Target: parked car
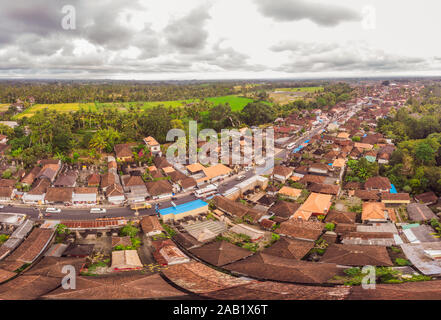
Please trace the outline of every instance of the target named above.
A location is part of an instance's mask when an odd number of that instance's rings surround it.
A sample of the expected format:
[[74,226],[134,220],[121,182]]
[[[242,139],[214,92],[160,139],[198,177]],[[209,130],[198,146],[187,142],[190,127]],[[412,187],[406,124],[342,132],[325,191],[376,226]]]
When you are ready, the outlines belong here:
[[4,207],[4,205],[0,205],[0,209],[3,209]]
[[48,213],[61,213],[61,209],[60,208],[56,208],[51,207],[47,208],[45,212]]
[[107,212],[106,209],[102,208],[92,208],[90,211],[90,213],[95,213],[102,214]]
[[244,175],[238,175],[236,178],[237,181],[240,181],[246,178],[246,176]]

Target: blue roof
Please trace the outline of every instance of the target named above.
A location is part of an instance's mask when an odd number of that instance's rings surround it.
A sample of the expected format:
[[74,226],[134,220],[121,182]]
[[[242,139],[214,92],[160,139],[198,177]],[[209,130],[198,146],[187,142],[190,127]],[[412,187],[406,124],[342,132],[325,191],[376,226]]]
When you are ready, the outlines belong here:
[[307,140],[303,143],[309,143],[310,141],[311,140]]
[[396,188],[393,183],[392,185],[391,183],[391,187],[390,192],[392,194],[396,194],[397,192]]
[[193,201],[182,204],[175,207],[171,207],[159,210],[160,215],[165,216],[163,215],[174,214],[178,214],[194,210],[208,205],[209,204],[199,199],[194,201]]

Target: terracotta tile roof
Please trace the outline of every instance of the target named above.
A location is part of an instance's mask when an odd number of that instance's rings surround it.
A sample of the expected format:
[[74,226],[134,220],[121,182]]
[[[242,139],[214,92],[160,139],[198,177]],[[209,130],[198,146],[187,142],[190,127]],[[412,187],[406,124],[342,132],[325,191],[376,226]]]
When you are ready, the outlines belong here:
[[400,284],[376,284],[375,290],[366,290],[359,286],[355,286],[351,288],[348,298],[350,300],[441,300],[441,280],[437,280],[435,281],[411,282]]
[[436,194],[432,191],[424,193],[415,196],[415,200],[416,200],[423,203],[428,204],[436,203],[438,200],[438,196],[437,198]]
[[305,284],[316,284],[325,283],[332,278],[339,272],[335,264],[317,263],[278,257],[262,253],[258,253],[244,260],[233,263],[224,267],[229,270],[241,274],[263,280],[270,280],[290,282]]
[[22,264],[29,263],[33,262],[47,245],[51,239],[54,233],[54,230],[48,229],[34,228],[30,235],[26,239],[15,251],[5,259],[6,262],[17,261],[21,262]]
[[206,168],[204,166],[199,163],[196,163],[188,165],[187,164],[186,168],[189,172],[194,173],[201,171],[202,171]]
[[338,185],[334,185],[324,184],[313,183],[309,188],[308,186],[308,190],[312,192],[325,194],[332,195],[337,195],[339,192],[340,187]]
[[301,189],[297,189],[285,186],[283,186],[278,192],[279,194],[294,198],[296,198],[300,196],[302,191]]
[[313,240],[317,240],[322,233],[324,228],[324,224],[319,222],[298,220],[296,219],[291,219],[287,221],[280,224],[280,228],[276,229],[277,233],[288,236],[293,238]]
[[308,220],[312,214],[321,214],[325,215],[329,209],[332,203],[331,204],[332,195],[328,195],[315,193],[311,193],[308,198],[301,206],[297,211],[293,218],[294,219],[301,218],[305,220]]
[[101,176],[101,186],[102,188],[106,188],[114,184],[115,184],[116,181],[114,173],[108,172]]
[[13,189],[12,187],[0,187],[0,197],[3,198],[10,198],[12,197]]
[[236,202],[221,196],[217,196],[213,198],[215,206],[219,209],[233,216],[241,218],[247,216],[251,217],[253,221],[257,221],[262,217],[263,213],[238,202]]
[[350,294],[350,288],[342,286],[336,287],[328,287],[308,286],[293,284],[266,281],[264,282],[254,282],[248,285],[230,288],[209,293],[203,295],[209,298],[219,300],[343,300]]
[[230,174],[232,171],[232,169],[231,169],[226,166],[222,164],[217,164],[203,169],[204,172],[207,178],[210,179],[221,176]]
[[75,188],[69,188],[53,187],[49,187],[45,196],[45,201],[57,203],[67,203],[72,201],[72,193],[74,189]]
[[190,177],[188,177],[182,180],[181,180],[180,184],[183,189],[187,189],[196,186],[196,184],[197,184],[195,179]]
[[273,175],[279,175],[285,177],[286,177],[292,174],[293,170],[292,168],[284,167],[286,166],[276,165],[273,170]]
[[119,273],[115,275],[100,277],[77,277],[77,288],[73,290],[66,290],[62,288],[57,289],[45,295],[43,299],[70,300],[116,300],[139,299],[149,299],[186,297],[184,296],[188,295],[176,289],[161,278],[160,274],[147,275],[136,273]]
[[48,277],[39,275],[22,275],[1,285],[0,288],[0,299],[5,300],[33,300],[37,299],[43,295],[50,292],[60,286],[60,279],[52,277]]
[[387,190],[391,189],[391,184],[388,178],[387,177],[375,176],[377,177],[372,177],[367,180],[364,185],[365,189],[385,190]]
[[337,234],[341,234],[343,235],[351,232],[355,232],[357,228],[356,224],[354,223],[338,223],[335,229],[335,231]]
[[348,223],[350,224],[355,223],[356,219],[356,213],[354,212],[342,212],[334,210],[331,210],[326,216],[325,221],[328,222],[337,223],[335,224],[344,223]]
[[230,263],[240,260],[252,255],[252,252],[225,241],[216,241],[198,248],[191,249],[190,252],[194,255],[200,259],[209,263],[216,266],[223,266]]
[[124,185],[129,187],[132,186],[144,186],[145,184],[141,177],[139,176],[129,176],[124,178]]
[[327,249],[320,262],[335,263],[340,265],[355,266],[364,266],[368,265],[377,266],[394,266],[385,247],[377,246],[349,245],[332,244]]
[[163,274],[170,280],[178,286],[192,292],[199,294],[203,294],[234,287],[250,283],[252,281],[237,278],[215,270],[201,263],[195,262],[188,263],[169,266],[167,269],[163,270]]
[[314,175],[307,174],[298,181],[301,183],[322,183],[325,181],[326,177],[322,176]]
[[155,157],[153,161],[154,161],[155,166],[160,169],[167,167],[169,167],[172,165],[167,161],[166,157]]
[[141,226],[142,230],[144,233],[148,233],[156,231],[163,231],[163,227],[161,225],[157,216],[146,216],[142,218],[141,222]]
[[114,146],[115,153],[117,158],[126,158],[133,157],[133,153],[132,150],[131,145],[127,144],[118,144]]
[[178,183],[186,179],[193,179],[195,181],[193,178],[188,177],[184,174],[179,171],[175,171],[167,174],[171,179],[173,182]]
[[143,139],[145,143],[149,146],[158,146],[159,144],[155,138],[151,136],[150,136],[148,137],[147,137]]
[[93,229],[100,228],[117,227],[125,225],[125,221],[121,220],[111,219],[113,220],[110,219],[106,220],[84,220],[86,221],[76,220],[71,221],[65,220],[61,222],[61,223],[67,226],[68,229]]
[[87,178],[88,182],[88,186],[98,186],[100,185],[101,177],[99,174],[95,173],[92,174],[88,176],[90,177]]
[[12,179],[0,179],[0,187],[14,187],[16,183],[16,180]]
[[105,193],[106,197],[111,197],[120,196],[124,195],[124,192],[122,186],[118,184],[112,184],[107,188]]
[[65,265],[69,265],[74,266],[78,273],[78,275],[82,265],[87,261],[83,258],[49,257],[45,257],[36,264],[37,265],[32,266],[30,270],[26,271],[25,275],[39,275],[41,276],[61,278],[65,277],[66,273],[63,273],[62,270]]
[[390,193],[383,193],[381,196],[382,202],[383,200],[390,201],[410,201],[410,197],[409,193],[398,193],[394,194]]
[[314,247],[314,243],[310,241],[306,241],[291,239],[285,237],[281,237],[281,239],[271,246],[263,250],[263,253],[279,257],[290,259],[295,259],[300,260]]
[[299,203],[283,201],[279,201],[269,209],[269,213],[270,212],[274,213],[277,217],[283,218],[285,220],[289,219],[298,209],[301,205]]
[[173,188],[171,184],[166,180],[159,180],[157,181],[148,182],[147,181],[146,186],[150,195],[155,196],[172,193],[173,192]]
[[344,185],[343,189],[348,190],[358,190],[363,189],[363,184],[359,182],[349,182]]
[[361,190],[355,190],[355,191],[354,195],[362,200],[371,200],[376,201],[380,200],[380,198],[377,193],[378,192],[373,191]]
[[98,193],[98,189],[95,187],[78,187],[74,188],[74,193],[79,194],[96,194]]
[[31,185],[41,170],[41,167],[37,166],[36,166],[20,181],[25,184]]
[[120,237],[117,236],[117,237],[112,236],[111,241],[112,239],[111,247],[112,245],[112,249],[113,248],[120,245],[125,247],[127,246],[131,246],[132,244],[130,236]]
[[387,215],[387,211],[385,206],[384,203],[376,202],[364,202],[362,206],[362,219],[363,221],[368,220],[376,220],[380,219],[381,220],[386,219]]

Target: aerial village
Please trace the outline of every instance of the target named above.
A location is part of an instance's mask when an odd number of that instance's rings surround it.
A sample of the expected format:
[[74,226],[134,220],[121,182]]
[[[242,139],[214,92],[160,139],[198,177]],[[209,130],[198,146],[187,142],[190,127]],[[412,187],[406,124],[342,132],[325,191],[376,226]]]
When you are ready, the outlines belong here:
[[[431,192],[413,196],[397,189],[388,178],[380,175],[369,177],[365,182],[349,181],[356,169],[350,161],[365,159],[366,164],[387,164],[396,148],[394,142],[376,131],[377,121],[405,104],[410,95],[418,93],[421,87],[415,86],[402,90],[401,85],[390,86],[360,87],[359,98],[338,104],[328,111],[304,110],[301,118],[295,116],[277,119],[270,125],[275,131],[275,165],[271,168],[262,163],[243,165],[217,164],[211,165],[170,163],[165,156],[166,146],[161,146],[154,137],[146,137],[143,142],[154,159],[151,166],[136,160],[132,144],[119,144],[100,166],[74,166],[57,159],[40,159],[30,171],[16,170],[16,163],[9,164],[1,170],[11,172],[10,179],[0,179],[0,231],[3,243],[0,247],[0,299],[134,299],[199,297],[213,299],[377,299],[410,295],[415,298],[441,297],[441,241],[437,234],[441,205],[440,198]],[[66,290],[60,286],[64,265],[72,265],[78,273],[76,290]],[[379,284],[376,290],[364,290],[360,285],[364,266],[374,266]],[[0,150],[8,149],[8,136],[1,135]],[[14,188],[17,180],[29,188],[20,190]]]

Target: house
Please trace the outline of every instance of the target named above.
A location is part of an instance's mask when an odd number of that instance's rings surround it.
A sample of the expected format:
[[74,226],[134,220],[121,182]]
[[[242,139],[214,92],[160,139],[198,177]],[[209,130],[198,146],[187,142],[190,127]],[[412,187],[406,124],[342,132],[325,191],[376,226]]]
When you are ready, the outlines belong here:
[[[119,177],[115,176],[115,174],[111,172],[107,172],[101,176],[101,188],[105,193],[109,187],[115,184],[119,185],[120,187],[119,181]],[[118,181],[117,179],[118,177]],[[122,187],[121,188],[122,190]]]
[[312,192],[317,193],[332,195],[336,196],[339,194],[340,190],[340,189],[339,185],[322,184],[318,184],[314,183],[307,189]]
[[99,174],[95,173],[94,173],[90,175],[89,175],[87,179],[87,186],[90,187],[99,187],[100,185],[101,180],[101,176]]
[[198,258],[212,265],[219,267],[244,259],[252,255],[252,252],[248,250],[239,247],[226,241],[216,241],[197,248],[191,249],[190,252]]
[[441,261],[440,257],[441,249],[441,244],[440,240],[435,242],[409,243],[402,244],[401,248],[403,252],[407,258],[418,271],[425,275],[432,276],[437,276],[441,275]]
[[319,163],[315,163],[309,166],[308,172],[311,173],[321,175],[328,175],[329,170],[329,166],[324,164]]
[[125,271],[142,269],[143,266],[140,260],[138,255],[137,250],[122,250],[120,251],[112,251],[112,262],[111,269],[114,271]]
[[162,241],[153,241],[152,244],[155,249],[153,254],[155,259],[159,264],[164,266],[168,266],[190,262],[190,259],[170,240],[169,239]]
[[124,191],[126,192],[126,196],[129,203],[141,202],[145,201],[145,200],[148,195],[147,189],[145,184],[143,180],[140,176],[126,176],[122,179],[124,187]]
[[279,201],[271,207],[267,212],[274,215],[274,221],[279,222],[279,223],[287,220],[291,218],[299,208],[301,205],[298,203],[289,202],[285,201]]
[[276,165],[273,170],[273,179],[274,179],[283,183],[293,174],[293,170],[294,169],[279,165]]
[[365,222],[387,222],[389,219],[389,212],[386,208],[384,203],[378,202],[364,202],[362,206],[362,221]]
[[150,136],[145,138],[144,137],[144,142],[148,147],[151,153],[155,156],[162,156],[160,145],[155,138],[154,138]]
[[114,146],[115,156],[116,154],[116,159],[123,162],[132,161],[133,161],[134,157],[133,158],[132,145],[130,144],[118,144]]
[[50,204],[71,204],[72,202],[72,197],[74,188],[73,188],[48,187],[47,190],[45,197],[45,203]]
[[158,218],[156,217],[158,216],[146,216],[142,218],[141,223],[141,227],[144,234],[149,237],[161,234],[164,230],[160,223]]
[[278,194],[288,198],[291,199],[296,200],[301,195],[302,191],[301,189],[297,189],[285,186],[278,191]]
[[423,193],[415,196],[415,200],[421,203],[428,205],[432,205],[438,202],[438,198],[434,192],[432,191],[429,192]]
[[286,282],[291,282],[299,284],[322,284],[333,278],[338,272],[337,265],[330,263],[317,263],[274,256],[266,253],[257,253],[248,258],[230,264],[223,267],[234,273],[262,280],[271,280],[284,282],[286,287]]
[[161,169],[167,167],[171,167],[172,165],[167,161],[166,157],[160,156],[156,157],[155,157],[153,161],[156,168]]
[[197,184],[195,179],[190,177],[187,177],[179,182],[179,184],[181,187],[183,192],[188,192],[195,189],[195,188]]
[[191,176],[203,174],[204,172],[205,167],[199,163],[196,163],[188,165],[185,167],[188,172]]
[[411,203],[407,205],[407,212],[410,220],[419,222],[422,221],[428,221],[432,219],[437,218],[436,216],[430,208],[425,204],[413,203]]
[[114,204],[116,205],[124,203],[125,199],[125,195],[122,186],[118,184],[112,184],[106,188],[105,195],[107,199],[110,204]]
[[146,186],[149,194],[155,199],[171,198],[173,195],[173,188],[171,184],[166,180],[159,180],[157,181],[146,182]]
[[354,212],[343,212],[334,210],[330,210],[328,214],[326,215],[325,222],[327,223],[342,224],[354,224],[356,221],[356,213]]
[[41,171],[41,167],[37,166],[36,166],[20,181],[23,185],[31,186],[39,173]]
[[95,187],[76,187],[78,188],[74,188],[72,196],[72,203],[75,205],[94,205],[97,203],[97,199],[98,189]]
[[355,245],[335,244],[330,245],[319,262],[326,263],[336,263],[337,265],[352,266],[365,266],[369,265],[374,266],[394,266],[393,265],[385,246],[371,246]]
[[283,235],[288,237],[302,240],[313,241],[317,240],[321,235],[324,228],[324,224],[320,222],[312,221],[308,221],[297,219],[292,218],[287,221],[280,224],[280,228],[275,230],[278,234]]
[[5,202],[10,201],[13,197],[14,193],[14,189],[11,187],[0,187],[0,202]]
[[354,148],[362,149],[363,150],[368,151],[373,149],[373,145],[365,143],[360,143],[356,142],[355,144],[354,142]]
[[213,199],[214,205],[220,210],[224,212],[235,218],[246,219],[250,220],[254,222],[258,221],[264,214],[260,211],[256,210],[245,205],[226,198],[222,196],[215,196]]
[[294,239],[290,239],[285,237],[281,237],[277,242],[269,247],[264,249],[263,253],[270,255],[288,259],[300,260],[305,257],[314,246],[314,242]]
[[326,215],[332,203],[331,201],[332,195],[321,194],[315,193],[311,193],[308,198],[301,206],[294,215],[292,219],[300,219],[306,221],[313,215],[316,216],[322,215]]
[[371,191],[384,192],[389,192],[392,186],[388,178],[386,177],[377,176],[375,177],[371,177],[365,182],[364,186],[365,190]]
[[407,228],[403,228],[403,232],[407,239],[409,243],[414,243],[435,242],[441,242],[441,239],[435,237],[434,234],[434,230],[431,226],[427,225],[408,225]]
[[[233,170],[222,164],[217,164],[203,169],[205,176],[205,178],[203,178],[203,181],[209,181],[213,182],[216,181],[221,180],[227,177],[231,174]],[[199,182],[199,180],[196,181]]]
[[113,249],[118,246],[125,247],[132,246],[132,242],[130,236],[118,237],[120,236],[112,236],[111,239],[111,245],[112,249]]
[[409,204],[410,202],[410,195],[407,193],[398,193],[394,194],[390,193],[382,193],[381,196],[381,202],[385,204],[391,204],[396,205],[405,204]]
[[39,180],[37,185],[28,192],[24,193],[23,198],[22,196],[22,201],[27,204],[43,204],[45,200],[45,197],[47,190],[50,186],[50,182],[45,179],[41,179],[43,180]]
[[77,171],[68,171],[68,172],[61,174],[58,177],[54,183],[54,186],[57,187],[76,187],[77,182],[76,181],[79,175]]
[[380,199],[379,195],[374,191],[359,190],[355,190],[354,195],[354,196],[359,198],[364,201],[379,201]]
[[36,177],[38,179],[47,179],[52,183],[54,182],[56,177],[58,173],[61,169],[61,161],[59,160],[52,160],[48,159],[46,160],[41,160],[37,163],[41,165],[42,165],[41,169]]

